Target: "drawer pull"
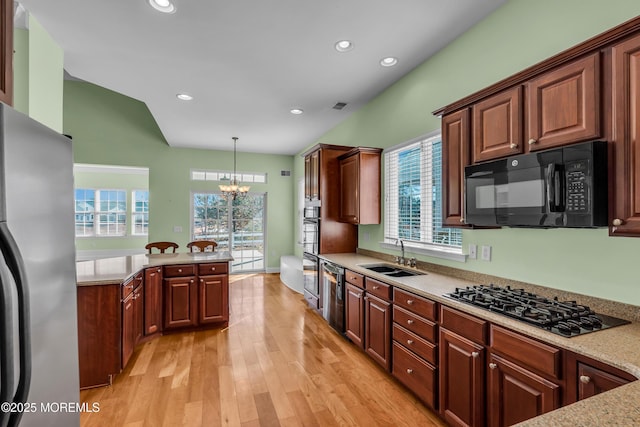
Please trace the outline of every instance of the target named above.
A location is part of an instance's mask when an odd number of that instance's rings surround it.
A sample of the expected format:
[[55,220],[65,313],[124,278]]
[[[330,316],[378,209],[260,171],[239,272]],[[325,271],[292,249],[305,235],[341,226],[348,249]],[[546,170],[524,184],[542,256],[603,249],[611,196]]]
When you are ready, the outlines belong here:
[[415,300],[410,299],[408,301],[407,299],[407,304],[409,305],[413,305],[414,301]]
[[178,272],[181,273],[182,273],[182,269],[178,269]]
[[588,384],[591,380],[591,378],[589,376],[583,375],[581,376],[580,377],[580,381],[584,384]]
[[374,290],[378,290],[380,286],[376,285],[375,285],[371,288]]
[[407,374],[412,374],[413,372],[414,371],[410,368],[407,368],[406,370]]
[[161,271],[161,270],[159,267],[157,270],[157,273],[160,273]]
[[409,339],[408,338],[407,343],[408,345],[412,345],[414,342],[413,340]]
[[474,358],[478,358],[479,356],[479,352],[472,352],[471,355]]
[[408,319],[407,322],[407,324],[411,325],[414,324],[414,320],[412,319]]
[[497,368],[497,364],[493,363],[490,363],[489,366],[490,369],[495,370]]
[[215,271],[217,269],[215,267],[211,267],[211,271]]

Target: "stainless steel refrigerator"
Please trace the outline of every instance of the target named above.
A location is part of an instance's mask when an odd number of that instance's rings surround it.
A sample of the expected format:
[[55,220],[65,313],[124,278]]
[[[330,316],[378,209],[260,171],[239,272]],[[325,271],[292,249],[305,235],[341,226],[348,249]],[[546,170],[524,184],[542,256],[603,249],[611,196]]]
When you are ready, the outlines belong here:
[[0,351],[0,405],[0,426],[79,426],[79,387],[74,226],[73,172],[72,144],[69,139],[8,106],[0,103]]

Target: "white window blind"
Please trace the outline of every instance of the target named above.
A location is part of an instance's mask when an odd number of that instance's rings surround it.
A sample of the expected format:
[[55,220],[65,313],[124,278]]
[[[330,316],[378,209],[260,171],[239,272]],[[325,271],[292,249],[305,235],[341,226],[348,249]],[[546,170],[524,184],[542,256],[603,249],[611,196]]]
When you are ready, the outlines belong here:
[[417,246],[433,246],[461,248],[461,230],[442,227],[442,180],[441,139],[440,134],[385,151],[385,242],[394,243],[398,238]]

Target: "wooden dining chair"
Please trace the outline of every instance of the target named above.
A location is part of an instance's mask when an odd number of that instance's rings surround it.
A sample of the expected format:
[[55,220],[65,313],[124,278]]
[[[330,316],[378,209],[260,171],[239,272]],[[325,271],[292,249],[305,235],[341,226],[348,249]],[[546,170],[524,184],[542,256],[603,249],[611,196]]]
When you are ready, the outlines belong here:
[[152,254],[152,249],[156,249],[160,251],[160,253],[164,253],[168,249],[172,249],[171,253],[172,252],[175,253],[177,248],[180,246],[176,243],[172,242],[150,242],[152,243],[148,243],[145,247],[148,251],[149,254]]
[[190,252],[206,252],[207,248],[211,248],[210,252],[215,252],[215,247],[219,244],[212,240],[200,240],[196,241],[188,242],[187,246],[190,250]]

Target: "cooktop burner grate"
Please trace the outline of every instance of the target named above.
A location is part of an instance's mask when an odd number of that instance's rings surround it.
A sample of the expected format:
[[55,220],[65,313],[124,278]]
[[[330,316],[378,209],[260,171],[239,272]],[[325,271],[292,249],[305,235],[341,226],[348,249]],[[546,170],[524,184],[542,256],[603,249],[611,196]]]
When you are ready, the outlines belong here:
[[542,328],[554,333],[567,337],[575,336],[628,323],[626,320],[596,313],[587,306],[578,304],[574,301],[558,301],[557,297],[550,299],[519,289],[513,289],[509,286],[501,287],[492,284],[488,286],[479,285],[463,288],[458,288],[453,292],[444,296],[505,315]]

